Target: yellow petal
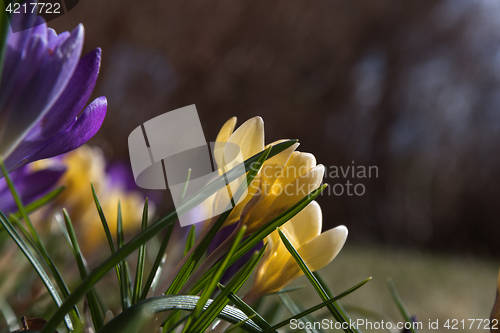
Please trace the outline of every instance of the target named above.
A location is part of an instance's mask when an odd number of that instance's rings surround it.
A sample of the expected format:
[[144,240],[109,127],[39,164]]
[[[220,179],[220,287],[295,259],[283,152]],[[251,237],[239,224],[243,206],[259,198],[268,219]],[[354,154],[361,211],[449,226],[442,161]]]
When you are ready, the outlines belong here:
[[322,213],[320,205],[315,201],[313,201],[296,215],[282,226],[282,230],[296,248],[308,242],[321,234],[322,222]]
[[248,120],[239,127],[229,138],[227,142],[235,143],[235,144],[239,145],[244,159],[246,159],[264,150],[264,123],[261,117],[257,116]]
[[225,123],[221,129],[218,134],[214,148],[214,157],[217,164],[221,169],[223,162],[222,155],[226,144],[233,133],[234,129],[236,125],[237,119],[236,117],[233,117]]
[[345,244],[347,238],[348,232],[347,228],[342,225],[332,229],[328,230],[320,235],[299,247],[297,250],[312,272],[324,267],[332,261],[337,255]]
[[276,187],[275,191],[278,191],[285,186],[297,178],[306,173],[314,167],[316,166],[316,160],[313,154],[295,151],[291,155],[283,171],[275,182],[274,186]]
[[256,230],[265,223],[287,210],[312,191],[319,187],[323,179],[324,171],[324,165],[318,165],[282,188],[266,195],[264,199],[261,201],[247,214],[242,215],[243,222],[248,227],[247,232],[250,233]]
[[237,117],[233,117],[227,121],[220,130],[216,139],[216,142],[223,142],[223,143],[227,142],[229,138],[233,133],[235,126],[237,122]]
[[[291,156],[299,145],[299,143],[296,143],[291,146],[278,154],[269,159],[265,161],[260,171],[263,176],[263,181],[266,183],[262,186],[265,186],[270,189],[278,178],[282,177],[284,170],[286,170],[286,166]],[[287,140],[279,140],[278,143]],[[277,143],[275,141],[272,145]]]

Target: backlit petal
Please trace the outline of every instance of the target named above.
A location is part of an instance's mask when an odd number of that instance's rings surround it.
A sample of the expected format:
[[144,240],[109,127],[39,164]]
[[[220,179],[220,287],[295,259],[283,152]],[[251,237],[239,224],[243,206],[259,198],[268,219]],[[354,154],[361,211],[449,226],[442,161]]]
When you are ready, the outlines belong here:
[[300,246],[297,250],[312,272],[313,271],[320,269],[324,267],[332,261],[337,255],[345,244],[348,234],[348,230],[344,225],[328,230],[312,240]]

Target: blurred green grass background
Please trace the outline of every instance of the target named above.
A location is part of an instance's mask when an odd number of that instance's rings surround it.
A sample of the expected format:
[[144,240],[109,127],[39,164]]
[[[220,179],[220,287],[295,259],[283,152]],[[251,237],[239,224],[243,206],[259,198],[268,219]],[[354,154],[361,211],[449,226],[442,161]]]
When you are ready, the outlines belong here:
[[[417,316],[418,321],[422,321],[424,329],[419,332],[489,332],[489,330],[477,330],[477,321],[474,329],[468,329],[467,319],[488,319],[495,299],[499,263],[495,260],[465,256],[419,252],[410,250],[400,250],[372,245],[353,244],[348,242],[337,258],[320,272],[335,293],[340,293],[370,276],[374,277],[370,282],[342,300],[341,303],[348,309],[354,306],[359,307],[387,316],[395,322],[403,321],[387,287],[387,277],[391,277],[400,295],[411,314]],[[294,281],[292,285],[303,285],[308,287],[289,294],[293,299],[309,307],[322,302],[304,276]],[[467,329],[449,330],[442,327],[448,319],[465,319]],[[439,320],[439,330],[427,329],[429,318],[432,321]],[[316,314],[316,318],[331,317],[325,309]],[[387,332],[387,330],[363,330],[363,332]],[[351,311],[353,319],[362,317]],[[377,319],[368,318],[373,322]]]

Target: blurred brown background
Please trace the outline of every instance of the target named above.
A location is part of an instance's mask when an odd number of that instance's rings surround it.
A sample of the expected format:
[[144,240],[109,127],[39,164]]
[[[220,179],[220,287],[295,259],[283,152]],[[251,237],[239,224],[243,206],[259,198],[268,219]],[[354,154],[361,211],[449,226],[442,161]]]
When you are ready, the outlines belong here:
[[[186,105],[196,104],[208,140],[214,140],[219,128],[230,116],[237,115],[240,123],[255,115],[263,116],[266,126],[266,143],[282,138],[299,138],[300,150],[311,152],[327,167],[357,165],[378,166],[378,178],[351,180],[366,185],[364,196],[325,195],[320,198],[327,226],[345,224],[350,230],[350,241],[377,242],[388,245],[495,256],[499,255],[500,177],[500,2],[492,0],[390,1],[386,0],[255,1],[107,0],[82,0],[71,12],[49,24],[58,31],[69,30],[81,21],[86,27],[85,52],[97,47],[103,48],[102,68],[95,95],[106,95],[110,104],[103,128],[91,143],[102,146],[110,159],[128,159],[127,136],[135,127],[155,116]],[[347,179],[325,179],[331,186]],[[170,208],[167,191],[164,209]]]

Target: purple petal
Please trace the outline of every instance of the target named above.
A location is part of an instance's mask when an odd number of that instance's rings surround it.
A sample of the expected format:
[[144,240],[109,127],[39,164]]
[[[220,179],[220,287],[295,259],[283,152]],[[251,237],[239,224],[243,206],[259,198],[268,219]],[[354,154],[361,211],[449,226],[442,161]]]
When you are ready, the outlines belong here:
[[73,123],[76,117],[80,114],[88,100],[94,88],[98,76],[101,58],[101,49],[97,48],[81,58],[77,68],[65,90],[51,109],[42,119],[41,124],[43,135],[45,137],[53,136],[53,133],[59,133],[61,129],[65,129]]
[[3,147],[9,147],[17,143],[18,140],[30,130],[45,113],[49,111],[67,85],[75,70],[79,60],[83,43],[83,26],[81,25],[74,29],[69,38],[63,43],[44,61],[34,77],[26,86],[22,91],[18,100],[14,105],[7,105],[11,113],[2,141]]
[[[66,168],[62,166],[56,166],[31,173],[27,173],[26,168],[22,168],[12,173],[11,177],[24,204],[28,204],[41,197],[51,190],[66,170]],[[6,184],[5,179],[0,179],[0,210],[7,214],[17,211],[17,207],[13,198]]]
[[82,57],[73,77],[60,98],[47,114],[30,131],[23,140],[9,156],[5,163],[11,171],[17,167],[26,163],[18,163],[28,159],[39,150],[53,140],[53,138],[65,131],[73,124],[90,96],[96,81],[100,64],[101,52],[99,48]]
[[96,134],[105,118],[107,107],[107,101],[105,97],[99,97],[90,104],[82,113],[78,118],[75,123],[62,133],[54,138],[41,149],[38,151],[27,160],[25,164],[41,159],[47,158],[66,153],[79,147],[85,143]]

